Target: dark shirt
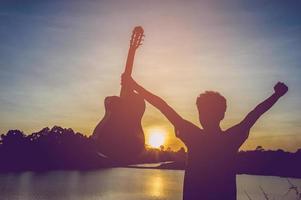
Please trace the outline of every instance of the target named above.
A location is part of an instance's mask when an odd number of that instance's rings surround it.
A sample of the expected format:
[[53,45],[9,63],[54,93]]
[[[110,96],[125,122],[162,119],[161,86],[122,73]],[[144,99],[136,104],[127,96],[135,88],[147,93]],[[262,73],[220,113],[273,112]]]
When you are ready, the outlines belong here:
[[244,130],[238,125],[216,134],[207,133],[198,127],[187,121],[185,121],[177,126],[176,127],[176,134],[184,143],[188,149],[188,156],[184,179],[183,200],[213,200],[217,199],[236,200],[236,173],[235,166],[238,149],[243,143],[247,137],[248,133],[248,130]]

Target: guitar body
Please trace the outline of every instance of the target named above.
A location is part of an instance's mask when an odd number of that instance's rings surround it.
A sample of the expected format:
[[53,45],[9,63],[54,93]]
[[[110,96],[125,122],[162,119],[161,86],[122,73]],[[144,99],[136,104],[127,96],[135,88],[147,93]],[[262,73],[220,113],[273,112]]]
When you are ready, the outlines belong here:
[[[99,152],[109,157],[113,161],[124,162],[122,163],[134,161],[140,153],[144,150],[145,142],[143,130],[141,124],[141,120],[145,110],[145,104],[144,99],[127,86],[122,86],[120,93],[120,96],[110,96],[105,98],[105,115],[94,130],[92,138],[94,138],[97,144]],[[134,58],[136,50],[141,44],[144,32],[142,27],[138,26],[134,28],[130,42],[130,46],[126,63],[124,74],[131,76]]]
[[124,98],[117,96],[110,96],[105,98],[105,114],[103,118],[96,127],[93,134],[93,138],[97,141],[99,151],[113,160],[118,161],[129,161],[135,158],[143,151],[145,146],[145,142],[143,130],[141,124],[141,120],[145,110],[145,103],[143,99],[136,93],[133,92]]

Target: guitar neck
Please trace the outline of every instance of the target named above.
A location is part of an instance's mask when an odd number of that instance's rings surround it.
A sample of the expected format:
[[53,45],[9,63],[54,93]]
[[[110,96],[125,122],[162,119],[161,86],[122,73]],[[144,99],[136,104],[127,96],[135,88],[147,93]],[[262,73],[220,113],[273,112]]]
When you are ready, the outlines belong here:
[[[129,48],[126,64],[124,72],[127,76],[131,76],[133,67],[135,52],[135,50],[133,50],[130,48]],[[120,93],[120,97],[124,97],[125,96],[130,92],[128,87],[126,86],[122,86],[121,89]]]

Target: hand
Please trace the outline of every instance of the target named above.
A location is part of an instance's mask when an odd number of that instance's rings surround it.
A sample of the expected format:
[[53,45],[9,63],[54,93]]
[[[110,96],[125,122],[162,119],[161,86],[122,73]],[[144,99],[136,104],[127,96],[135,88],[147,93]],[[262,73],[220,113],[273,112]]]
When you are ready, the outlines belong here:
[[121,79],[121,85],[124,86],[126,85],[132,88],[136,88],[135,87],[137,84],[133,79],[131,76],[124,74],[122,74]]
[[274,87],[275,94],[279,95],[277,96],[282,96],[288,91],[288,87],[282,82],[278,82]]

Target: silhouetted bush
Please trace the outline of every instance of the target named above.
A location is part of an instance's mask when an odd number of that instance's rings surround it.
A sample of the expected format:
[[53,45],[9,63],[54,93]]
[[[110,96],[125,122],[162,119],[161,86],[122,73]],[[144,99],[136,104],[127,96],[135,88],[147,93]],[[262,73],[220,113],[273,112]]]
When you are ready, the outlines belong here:
[[0,170],[3,171],[36,170],[63,169],[87,169],[99,167],[106,165],[106,160],[98,155],[93,140],[79,133],[75,133],[72,129],[66,129],[56,126],[51,129],[45,128],[38,132],[26,136],[24,133],[18,130],[11,130],[6,133],[1,135],[0,155],[1,161]]
[[[257,150],[249,151],[240,151],[237,156],[237,160],[236,167],[237,174],[265,175],[276,176],[301,178],[301,149],[299,149],[294,153],[284,151],[280,149],[275,151],[265,150],[260,146],[255,149]],[[179,169],[183,170],[185,167],[185,160],[180,160],[184,157],[182,155],[181,159],[177,160],[173,163],[163,164],[157,168],[164,169]]]

